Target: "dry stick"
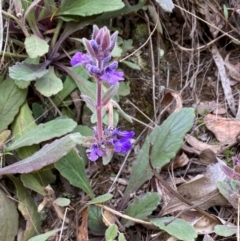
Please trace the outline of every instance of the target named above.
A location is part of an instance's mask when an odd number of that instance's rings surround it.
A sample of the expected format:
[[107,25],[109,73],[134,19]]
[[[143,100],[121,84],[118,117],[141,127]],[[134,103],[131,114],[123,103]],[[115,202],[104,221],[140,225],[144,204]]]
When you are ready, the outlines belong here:
[[[155,64],[153,50],[152,38],[149,39],[149,40],[151,56],[152,76],[152,96],[153,104],[154,118],[155,123],[157,119],[156,110],[156,87],[155,68]],[[145,12],[145,17],[147,20],[147,24],[149,35],[151,35],[151,33],[149,21],[148,15]],[[158,24],[158,20],[156,24]]]
[[[160,176],[153,167],[152,164],[152,160],[151,156],[153,144],[151,143],[150,142],[149,155],[149,164],[152,171],[154,175],[164,187],[168,189],[171,193],[181,201],[189,206],[195,206],[192,203],[183,197],[177,192],[168,185]],[[210,219],[216,221],[218,221],[219,220],[205,211],[198,207],[194,208],[200,213],[203,215],[207,216]]]

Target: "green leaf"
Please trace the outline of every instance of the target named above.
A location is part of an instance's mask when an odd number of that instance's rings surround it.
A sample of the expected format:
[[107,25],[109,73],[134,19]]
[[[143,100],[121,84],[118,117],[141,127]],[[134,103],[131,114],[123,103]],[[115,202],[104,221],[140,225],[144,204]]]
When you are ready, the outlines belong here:
[[118,237],[118,241],[126,241],[125,237],[123,233],[120,233]]
[[112,1],[101,0],[95,1],[91,0],[71,1],[66,0],[62,0],[61,2],[61,6],[60,10],[57,14],[58,16],[61,15],[69,15],[86,16],[90,16],[95,14],[99,14],[105,12],[111,11],[123,8],[124,6],[123,2],[120,0],[110,0]]
[[127,204],[129,195],[133,192],[137,190],[143,183],[151,178],[153,174],[149,165],[149,153],[150,145],[153,145],[151,153],[152,165],[156,168],[161,168],[171,160],[176,154],[179,149],[183,143],[183,139],[185,134],[189,131],[193,124],[194,118],[194,108],[184,108],[177,113],[172,114],[165,120],[161,126],[156,126],[151,133],[146,139],[141,149],[138,154],[136,159],[133,163],[132,170],[129,182],[120,205],[123,207]]
[[63,87],[62,80],[55,75],[54,70],[54,69],[50,67],[47,73],[36,81],[35,86],[38,91],[43,95],[46,97],[49,97],[56,94],[63,89]]
[[0,236],[0,240],[5,241],[14,241],[18,231],[18,213],[15,205],[13,201],[8,198],[4,192],[0,189]]
[[105,233],[105,237],[106,241],[112,241],[116,238],[118,233],[118,229],[117,225],[113,224],[111,225],[107,228],[107,229]]
[[44,188],[35,177],[31,174],[22,174],[20,178],[24,186],[44,196],[46,195],[46,191],[45,193]]
[[[37,124],[36,124],[31,111],[29,107],[27,102],[25,102],[21,107],[19,112],[17,116],[15,117],[14,121],[11,126],[12,130],[12,134],[14,142],[17,138],[18,138],[22,136],[31,130],[37,127]],[[38,145],[32,145],[32,146],[16,149],[17,154],[20,159],[23,159],[28,157],[32,155],[40,149],[40,146]]]
[[119,83],[116,83],[116,84],[108,88],[107,90],[102,97],[102,104],[103,106],[107,104],[116,94],[118,91],[119,87]]
[[8,78],[1,83],[0,84],[0,132],[1,132],[7,128],[10,123],[14,120],[14,118],[17,114],[21,105],[22,105],[26,98],[27,92],[27,90],[22,90],[17,87],[12,79]]
[[181,219],[177,218],[174,221],[174,217],[164,217],[162,218],[158,218],[150,219],[150,222],[156,226],[170,234],[178,239],[185,241],[193,241],[197,238],[197,234],[193,227],[187,222]]
[[119,89],[117,94],[121,96],[126,96],[130,94],[130,88],[129,83],[124,82],[120,82],[120,84]]
[[28,54],[30,58],[35,58],[40,57],[47,53],[49,49],[49,46],[46,41],[42,39],[35,35],[32,35],[28,37],[27,36],[24,43],[26,48],[27,54]]
[[101,208],[94,205],[89,205],[88,208],[88,226],[92,234],[97,235],[104,235],[106,228],[102,220],[102,210]]
[[55,162],[55,167],[58,169],[62,176],[64,176],[72,185],[80,188],[87,193],[90,196],[91,200],[94,196],[93,192],[86,174],[84,165],[83,161],[76,152],[77,151],[73,150],[71,152],[56,163]]
[[41,222],[40,219],[40,214],[38,213],[36,204],[29,192],[18,179],[11,175],[9,176],[8,176],[15,186],[17,191],[18,204],[18,208],[21,213],[22,214],[26,221],[26,226],[24,234],[22,241],[27,241],[32,237],[37,234],[40,227]]
[[[158,193],[151,193],[147,192],[145,196],[141,198],[139,197],[134,200],[133,203],[130,204],[124,212],[124,214],[125,214],[134,218],[141,219],[146,219],[148,215],[149,215],[156,209],[160,202],[160,197]],[[133,223],[135,222],[125,219],[123,219],[121,223],[126,227],[128,227],[135,224]]]
[[37,179],[38,181],[41,185],[41,186],[45,187],[52,183],[56,181],[56,177],[52,172],[52,170],[47,168],[45,168],[41,170],[37,171],[33,173],[30,174],[35,177],[36,181]]
[[59,229],[55,230],[54,230],[46,232],[46,233],[35,236],[29,239],[28,241],[45,241],[50,237],[54,235],[61,230]]
[[138,65],[132,62],[128,61],[122,61],[122,63],[123,63],[129,67],[136,70],[141,70],[141,67]]
[[9,68],[9,75],[12,79],[16,80],[25,81],[30,81],[38,79],[45,75],[48,71],[46,68],[49,63],[49,62],[46,61],[46,62],[39,64],[32,64],[24,62],[18,62],[14,65],[10,67]]
[[75,147],[76,144],[80,144],[84,142],[84,138],[78,133],[73,133],[75,134],[70,134],[65,136],[60,139],[56,140],[49,144],[43,145],[45,146],[33,155],[21,161],[15,163],[6,167],[0,169],[0,175],[15,173],[27,173],[35,171],[40,169],[43,167],[53,163],[57,161],[62,157],[66,155],[71,149]]
[[56,105],[59,105],[66,97],[70,95],[73,90],[77,88],[77,86],[73,79],[69,76],[67,76],[63,84],[63,88],[60,92],[55,95],[57,96],[54,96],[53,100]]
[[220,236],[227,237],[229,237],[237,233],[237,226],[233,225],[232,226],[224,225],[216,225],[214,228],[215,233]]
[[27,146],[31,146],[31,145],[40,143],[66,134],[72,131],[77,125],[78,124],[71,119],[69,118],[63,118],[61,119],[56,119],[43,124],[38,125],[37,127],[31,130],[25,134],[23,135],[11,144],[6,148],[7,151],[11,151],[20,147]]
[[69,205],[70,203],[70,199],[64,198],[56,198],[58,199],[54,200],[54,203],[58,205],[59,206],[64,207]]
[[105,193],[107,194],[104,194],[93,199],[89,202],[89,204],[100,203],[106,202],[106,201],[110,200],[113,196],[113,195],[109,193]]

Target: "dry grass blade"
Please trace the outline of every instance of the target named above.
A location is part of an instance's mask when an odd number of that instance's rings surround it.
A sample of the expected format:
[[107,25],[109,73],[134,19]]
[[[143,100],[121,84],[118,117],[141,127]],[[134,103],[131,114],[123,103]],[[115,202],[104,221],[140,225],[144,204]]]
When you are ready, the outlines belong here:
[[232,93],[232,91],[230,85],[230,81],[226,73],[225,65],[224,61],[217,48],[216,45],[213,45],[212,51],[212,55],[219,72],[220,80],[221,78],[222,87],[224,91],[224,94],[226,98],[231,111],[235,116],[236,114],[236,110],[234,100]]

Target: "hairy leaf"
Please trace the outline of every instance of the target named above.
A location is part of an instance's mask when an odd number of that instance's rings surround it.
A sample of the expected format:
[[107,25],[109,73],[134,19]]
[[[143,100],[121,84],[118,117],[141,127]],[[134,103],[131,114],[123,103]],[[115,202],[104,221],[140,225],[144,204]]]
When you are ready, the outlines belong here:
[[18,214],[17,209],[15,205],[12,200],[9,199],[4,192],[0,189],[0,236],[0,240],[9,241],[14,241],[18,231]]
[[7,128],[10,123],[11,123],[18,112],[21,105],[22,105],[26,98],[27,92],[27,90],[22,90],[17,87],[12,79],[8,78],[1,83],[0,84],[0,132]]
[[56,119],[43,124],[38,125],[37,127],[31,130],[25,134],[23,135],[11,144],[6,148],[7,151],[11,151],[20,147],[27,146],[31,146],[31,145],[40,143],[66,134],[72,131],[77,125],[78,124],[71,119],[69,118],[64,118],[62,119]]
[[63,89],[63,85],[62,80],[55,75],[54,70],[53,68],[49,68],[48,72],[43,76],[36,81],[35,86],[38,91],[43,95],[47,97],[49,97],[56,94]]
[[174,217],[164,217],[162,218],[158,218],[150,219],[150,222],[156,226],[170,234],[178,239],[185,241],[193,241],[197,238],[197,234],[193,227],[187,222],[181,219],[177,218],[174,221]]
[[41,169],[43,167],[53,163],[57,161],[62,157],[66,155],[76,144],[80,144],[84,141],[82,137],[79,133],[74,133],[76,134],[70,134],[65,136],[60,139],[54,141],[50,144],[47,144],[41,149],[32,156],[29,157],[23,160],[8,166],[0,169],[0,175],[18,173],[27,173]]
[[25,81],[31,81],[40,78],[46,74],[48,70],[46,68],[49,63],[49,62],[46,61],[46,62],[39,64],[32,64],[24,62],[18,62],[14,65],[10,67],[9,68],[9,75],[12,79],[16,80]]
[[60,10],[57,15],[71,15],[86,16],[90,16],[95,14],[99,14],[105,12],[111,11],[123,8],[124,6],[123,2],[120,0],[110,0],[112,1],[101,0],[95,1],[91,0],[71,1],[66,0],[62,0],[61,2],[61,6]]
[[47,53],[49,49],[49,46],[46,41],[42,39],[35,35],[32,35],[26,38],[24,43],[26,48],[27,54],[28,54],[30,58],[35,58],[40,57]]
[[[138,154],[136,159],[133,163],[133,166],[129,182],[120,205],[121,210],[127,205],[130,193],[135,191],[146,181],[150,179],[153,175],[149,163],[150,157],[154,168],[161,168],[171,160],[182,145],[184,136],[190,129],[192,127],[194,118],[194,108],[184,108],[177,113],[173,113],[165,120],[161,126],[156,126],[153,130],[151,134],[147,137],[141,149]],[[151,144],[153,145],[151,149],[151,153],[149,153]]]
[[76,152],[77,151],[73,150],[70,153],[57,162],[55,163],[55,167],[58,169],[62,176],[63,176],[73,185],[80,188],[84,191],[92,198],[94,197],[93,191],[92,190],[88,179],[86,174],[84,165],[83,161]]
[[[149,215],[156,209],[160,202],[160,197],[158,193],[151,193],[147,192],[145,196],[141,198],[139,197],[134,200],[133,203],[130,204],[124,212],[124,214],[125,214],[134,218],[141,219],[146,219],[148,215]],[[128,227],[135,224],[134,223],[134,222],[130,220],[124,219],[123,219],[121,223],[126,227]]]

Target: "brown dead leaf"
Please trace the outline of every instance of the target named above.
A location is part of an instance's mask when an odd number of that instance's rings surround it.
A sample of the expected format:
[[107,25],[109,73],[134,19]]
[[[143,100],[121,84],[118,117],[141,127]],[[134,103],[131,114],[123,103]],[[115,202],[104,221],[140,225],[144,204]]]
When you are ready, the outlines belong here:
[[217,67],[221,82],[224,93],[226,99],[230,109],[235,116],[236,113],[235,102],[232,94],[232,90],[230,85],[230,81],[226,73],[225,65],[224,61],[217,48],[216,45],[213,45],[212,50],[212,55],[214,60]]
[[208,149],[214,152],[214,153],[218,153],[221,149],[221,146],[219,145],[211,145],[200,141],[194,137],[190,135],[186,135],[185,139],[188,143],[188,144],[192,146],[196,151],[195,153],[200,154],[200,152],[204,151],[204,150]]
[[204,150],[200,153],[199,158],[199,162],[202,164],[207,165],[215,163],[219,162],[218,161],[215,154],[212,150],[208,149],[207,149],[205,150]]
[[103,223],[107,226],[109,226],[115,223],[115,219],[114,215],[110,212],[106,210],[104,210],[102,219]]
[[201,115],[205,115],[206,113],[207,111],[207,113],[211,112],[221,114],[225,114],[227,112],[225,108],[221,107],[222,106],[215,101],[206,101],[202,102],[198,103],[200,104],[194,105],[192,106],[197,109],[197,112]]
[[163,108],[167,108],[168,113],[170,114],[174,112],[177,112],[182,109],[182,99],[180,95],[181,94],[179,94],[175,92],[167,92],[162,100],[162,104]]
[[[199,178],[195,177],[195,180],[181,185],[177,189],[180,195],[184,197],[190,201],[194,205],[198,205],[201,209],[205,210],[211,207],[216,206],[224,206],[228,204],[228,201],[220,194],[216,185],[217,181],[223,181],[226,177],[220,167],[220,163],[215,163],[217,164],[209,165],[207,171],[204,175]],[[165,207],[162,208],[161,214],[163,216],[174,212],[178,212],[190,208],[176,197],[174,196]]]
[[236,141],[236,139],[240,132],[240,121],[235,119],[226,118],[220,117],[213,115],[209,114],[205,116],[204,121],[204,122],[206,126],[210,131],[214,133],[215,136],[218,140],[219,141],[225,144],[232,143],[230,142]]
[[169,167],[174,169],[186,166],[189,162],[189,159],[187,155],[183,152],[182,154],[177,156],[174,160],[173,163],[166,164],[162,169],[163,170],[168,170],[169,168]]
[[203,216],[194,222],[194,226],[193,226],[195,230],[196,230],[198,234],[209,234],[214,232],[214,227],[217,225],[221,224],[221,223],[217,218],[214,222],[213,218],[211,221],[208,217],[205,216]]
[[76,118],[76,122],[79,122],[80,117],[81,113],[81,109],[82,103],[80,99],[80,94],[78,90],[74,90],[76,91],[73,91],[70,95],[73,101],[77,113]]
[[84,241],[88,240],[88,210],[87,208],[82,211],[82,221],[80,226],[79,227],[78,232],[77,241]]

